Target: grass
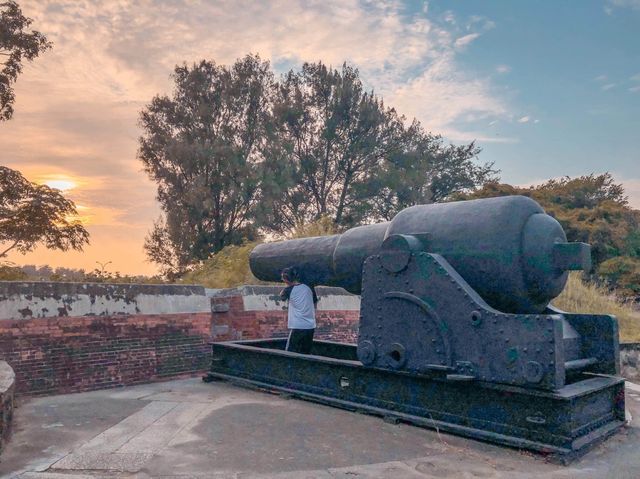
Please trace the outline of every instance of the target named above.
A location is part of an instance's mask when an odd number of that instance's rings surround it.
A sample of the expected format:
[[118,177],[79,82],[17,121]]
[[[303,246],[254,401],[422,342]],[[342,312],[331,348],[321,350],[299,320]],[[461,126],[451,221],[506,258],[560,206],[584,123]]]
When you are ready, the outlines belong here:
[[238,246],[228,246],[198,267],[194,270],[188,273],[182,278],[181,282],[189,284],[198,284],[210,288],[231,288],[246,284],[264,284],[253,276],[249,267],[249,255],[251,251],[256,245],[256,243],[248,243]]
[[586,283],[581,280],[579,273],[572,273],[562,294],[552,301],[553,305],[564,311],[571,312],[599,314],[610,314],[616,316],[619,324],[621,342],[640,342],[640,313],[628,305],[621,302],[614,297],[604,288],[590,283]]

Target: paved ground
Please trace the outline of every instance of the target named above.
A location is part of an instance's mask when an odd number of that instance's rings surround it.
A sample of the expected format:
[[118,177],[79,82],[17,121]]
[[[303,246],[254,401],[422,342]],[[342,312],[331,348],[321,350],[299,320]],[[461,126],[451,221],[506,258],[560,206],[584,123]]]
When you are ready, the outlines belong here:
[[591,452],[580,461],[567,467],[547,463],[542,457],[410,426],[388,424],[380,419],[306,402],[238,388],[225,383],[206,384],[196,378],[127,388],[24,400],[16,411],[14,435],[0,459],[0,477],[26,479],[150,478],[272,478],[289,479],[436,478],[534,478],[538,479],[597,478],[636,479],[640,477],[640,386],[628,385],[627,403],[632,419],[628,428]]

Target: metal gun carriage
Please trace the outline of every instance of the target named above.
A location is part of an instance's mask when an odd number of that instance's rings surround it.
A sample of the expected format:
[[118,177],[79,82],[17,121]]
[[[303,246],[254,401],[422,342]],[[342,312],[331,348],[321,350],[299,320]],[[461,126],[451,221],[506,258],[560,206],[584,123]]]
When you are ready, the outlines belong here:
[[309,283],[342,287],[362,298],[357,346],[316,340],[311,356],[283,351],[285,341],[275,339],[213,343],[213,360],[208,379],[221,378],[282,391],[305,398],[508,445],[549,452],[565,458],[575,457],[624,425],[624,383],[618,374],[618,330],[614,316],[565,313],[548,304],[563,290],[569,270],[590,269],[590,247],[585,243],[568,243],[562,227],[535,202],[523,195],[409,207],[389,222],[353,228],[340,235],[261,244],[251,253],[250,266],[256,278],[278,282],[282,268],[296,264]]

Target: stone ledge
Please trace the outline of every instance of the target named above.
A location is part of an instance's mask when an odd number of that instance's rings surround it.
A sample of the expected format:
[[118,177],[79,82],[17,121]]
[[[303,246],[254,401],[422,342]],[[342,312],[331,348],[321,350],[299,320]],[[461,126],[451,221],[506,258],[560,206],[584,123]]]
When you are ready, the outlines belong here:
[[17,320],[63,316],[75,317],[84,316],[101,316],[114,315],[192,313],[210,312],[210,300],[202,286],[190,285],[105,284],[91,283],[19,282],[0,282],[0,319]]
[[620,351],[621,375],[627,379],[636,380],[640,380],[640,343],[620,343]]
[[0,453],[4,445],[8,439],[11,431],[11,426],[13,414],[15,382],[15,375],[13,369],[4,361],[0,361]]

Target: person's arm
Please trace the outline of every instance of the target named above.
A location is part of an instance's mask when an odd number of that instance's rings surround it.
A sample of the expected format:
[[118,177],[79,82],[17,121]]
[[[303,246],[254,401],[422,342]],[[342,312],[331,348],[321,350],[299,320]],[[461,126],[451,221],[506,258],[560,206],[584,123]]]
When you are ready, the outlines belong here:
[[280,293],[280,299],[284,301],[288,301],[290,297],[291,292],[293,288],[293,285],[292,285],[284,288]]

